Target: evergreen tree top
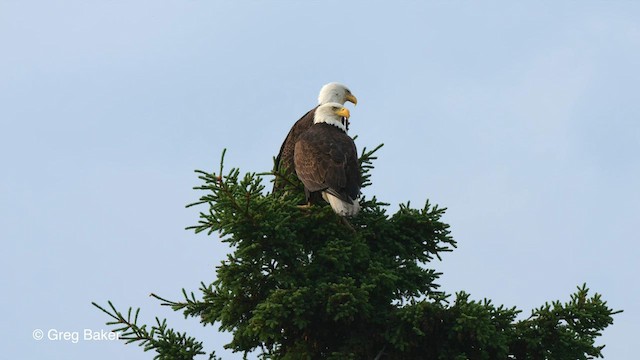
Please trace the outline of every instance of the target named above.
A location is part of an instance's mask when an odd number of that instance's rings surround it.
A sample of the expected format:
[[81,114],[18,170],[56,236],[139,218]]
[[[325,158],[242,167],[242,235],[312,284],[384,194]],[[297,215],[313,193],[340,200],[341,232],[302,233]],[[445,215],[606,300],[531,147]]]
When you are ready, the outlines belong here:
[[[329,206],[301,207],[305,196],[296,178],[283,172],[251,173],[240,176],[240,169],[224,171],[224,151],[218,172],[197,171],[203,184],[195,189],[204,192],[199,201],[188,206],[201,206],[199,224],[189,228],[197,232],[220,233],[220,240],[229,244],[231,252],[217,268],[217,278],[201,285],[199,296],[183,290],[183,301],[172,301],[153,295],[166,305],[188,317],[198,317],[203,324],[217,324],[220,330],[231,332],[234,338],[226,347],[243,353],[257,352],[262,359],[585,359],[602,356],[602,346],[595,345],[595,340],[619,312],[610,309],[597,293],[590,296],[585,284],[566,303],[554,302],[533,310],[529,318],[518,320],[519,309],[493,305],[489,300],[475,301],[465,292],[449,295],[440,290],[437,281],[442,274],[430,268],[430,262],[457,247],[447,224],[440,221],[445,210],[427,202],[422,208],[412,208],[409,203],[401,205],[396,213],[388,216],[385,204],[372,197],[363,196],[360,201],[362,209],[358,216],[348,219],[336,215]],[[172,332],[161,320],[149,331],[137,324],[137,317],[124,316],[110,303],[109,311],[93,303],[116,320],[109,323],[125,330],[127,342],[139,342],[148,350],[156,350],[156,359],[192,359],[203,352],[203,344],[183,334]],[[371,151],[363,150],[360,159],[363,189],[371,184],[372,161],[381,145]],[[287,185],[278,191],[267,193],[263,183],[265,175],[272,175]]]

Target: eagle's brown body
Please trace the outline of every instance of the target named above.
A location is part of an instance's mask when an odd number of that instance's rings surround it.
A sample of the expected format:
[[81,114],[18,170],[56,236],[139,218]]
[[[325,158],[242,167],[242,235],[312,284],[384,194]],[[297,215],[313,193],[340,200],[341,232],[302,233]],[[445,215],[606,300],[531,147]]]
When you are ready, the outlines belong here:
[[315,193],[326,192],[349,204],[353,204],[360,192],[360,174],[356,147],[352,139],[341,129],[333,125],[325,123],[315,123],[308,130],[299,136],[294,149],[294,160],[295,172],[304,185],[307,199],[312,200]]
[[[295,173],[294,152],[295,144],[301,134],[308,130],[313,124],[316,107],[309,111],[304,115],[293,125],[281,146],[278,156],[276,158],[276,171],[278,172],[283,171],[287,175]],[[278,188],[278,182],[276,181],[275,187]]]

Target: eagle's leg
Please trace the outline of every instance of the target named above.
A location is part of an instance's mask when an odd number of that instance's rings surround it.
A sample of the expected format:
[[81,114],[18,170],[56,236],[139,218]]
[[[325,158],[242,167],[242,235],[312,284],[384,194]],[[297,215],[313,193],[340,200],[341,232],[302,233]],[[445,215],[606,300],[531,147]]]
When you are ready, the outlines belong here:
[[311,194],[305,186],[304,190],[305,194],[305,198],[307,202],[306,204],[298,205],[298,209],[299,208],[302,210],[306,210],[310,209],[312,205]]
[[342,223],[348,227],[353,233],[356,233],[356,231],[354,227],[349,222],[345,217],[341,216],[339,216],[340,219]]

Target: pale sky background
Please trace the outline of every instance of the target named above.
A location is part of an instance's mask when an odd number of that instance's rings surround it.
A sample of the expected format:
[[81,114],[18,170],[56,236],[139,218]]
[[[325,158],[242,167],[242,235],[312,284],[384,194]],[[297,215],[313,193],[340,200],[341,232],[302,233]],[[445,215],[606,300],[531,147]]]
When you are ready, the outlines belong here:
[[292,123],[314,106],[320,86],[333,80],[346,83],[360,101],[352,111],[351,134],[358,134],[358,149],[384,143],[367,194],[391,203],[390,212],[408,200],[420,208],[426,199],[449,209],[445,217],[460,247],[434,266],[445,273],[439,282],[448,293],[466,289],[474,299],[491,298],[494,303],[520,307],[526,314],[546,301],[565,300],[584,282],[617,309],[625,309],[600,339],[606,359],[636,359],[640,296],[637,278],[639,270],[640,176],[640,3],[632,1],[428,2],[331,1],[300,2],[224,1],[48,1],[0,0],[0,177],[1,295],[3,359],[152,359],[154,354],[120,341],[106,342],[33,340],[33,329],[69,331],[108,330],[107,317],[89,303],[111,300],[121,309],[142,306],[141,319],[150,323],[155,316],[167,318],[174,329],[188,332],[225,359],[242,358],[221,348],[231,338],[159,305],[148,293],[179,300],[181,289],[196,290],[201,281],[212,282],[217,264],[229,250],[216,236],[195,235],[184,228],[197,222],[197,210],[183,207],[202,195],[191,188],[200,184],[193,169],[216,169],[222,149],[228,147],[227,164],[245,171],[266,171]]

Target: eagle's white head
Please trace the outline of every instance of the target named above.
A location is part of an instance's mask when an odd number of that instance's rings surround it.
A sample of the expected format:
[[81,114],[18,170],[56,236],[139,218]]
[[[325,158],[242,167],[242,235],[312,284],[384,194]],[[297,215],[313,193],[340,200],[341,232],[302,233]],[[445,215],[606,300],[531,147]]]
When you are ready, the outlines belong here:
[[315,110],[314,119],[314,124],[321,123],[323,122],[337,127],[346,133],[347,131],[346,124],[350,116],[349,110],[340,103],[333,102],[321,105]]
[[320,105],[328,103],[336,103],[343,104],[347,101],[357,105],[357,99],[345,85],[336,82],[332,82],[323,86],[320,91],[318,98],[318,102]]

